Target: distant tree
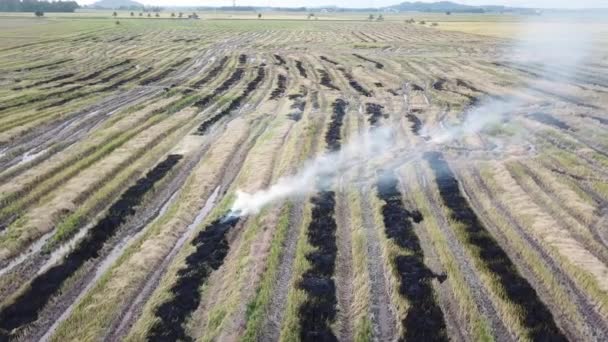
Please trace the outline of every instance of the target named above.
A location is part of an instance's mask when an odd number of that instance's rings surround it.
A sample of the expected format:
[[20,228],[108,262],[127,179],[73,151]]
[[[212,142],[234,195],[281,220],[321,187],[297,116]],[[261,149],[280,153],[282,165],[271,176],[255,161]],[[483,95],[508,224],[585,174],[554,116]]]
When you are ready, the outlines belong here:
[[373,14],[369,14],[368,19],[369,21],[373,21],[375,17],[374,16]]
[[451,11],[447,11],[446,14],[447,15],[451,15],[452,14]]
[[189,18],[193,19],[197,19],[200,17],[196,14],[198,13],[193,12],[189,17]]
[[175,13],[171,13],[171,17],[174,18],[175,18],[176,14],[175,16]]
[[36,17],[43,17],[44,15],[44,13],[42,11],[38,10],[39,11],[35,11],[34,13]]
[[419,24],[424,25],[426,24],[426,21],[420,21]]
[[116,20],[115,23],[116,25],[120,25],[120,21],[118,20]]
[[258,13],[257,18],[260,19],[262,18],[262,14],[260,13]]
[[148,12],[147,17],[151,17],[151,13],[149,13]]
[[436,22],[434,22],[430,25],[433,27],[436,27],[440,25]]
[[309,13],[308,16],[309,21],[311,18],[315,17],[315,14],[313,13]]
[[183,17],[183,13],[181,12],[179,12],[178,17],[181,18]]
[[133,17],[134,16],[134,12],[130,12],[130,16]]
[[157,18],[160,17],[160,14],[157,12],[155,15]]
[[141,13],[140,11],[139,16],[142,17],[143,15],[142,11]]
[[112,15],[113,17],[117,17],[117,13],[115,10]]
[[0,12],[26,12],[35,13],[36,11],[47,12],[73,12],[80,6],[74,1],[54,1],[52,2],[44,0],[40,1],[36,0],[0,0]]
[[383,15],[381,14],[379,14],[377,18],[377,21],[383,21],[384,19]]

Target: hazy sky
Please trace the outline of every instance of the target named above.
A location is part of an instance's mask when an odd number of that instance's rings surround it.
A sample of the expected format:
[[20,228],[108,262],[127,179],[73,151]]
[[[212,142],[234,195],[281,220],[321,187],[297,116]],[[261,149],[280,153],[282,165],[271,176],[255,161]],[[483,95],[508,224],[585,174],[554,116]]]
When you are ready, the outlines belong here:
[[[524,7],[563,8],[608,8],[608,0],[455,0],[455,2],[472,5],[500,5]],[[290,7],[305,6],[318,6],[337,5],[343,7],[376,7],[392,5],[402,2],[402,0],[352,0],[348,1],[338,0],[236,0],[237,5],[274,6]],[[135,0],[142,3],[151,5],[198,6],[232,6],[232,0]],[[97,0],[76,0],[82,4],[90,4]],[[425,2],[436,2],[433,0],[417,0]]]

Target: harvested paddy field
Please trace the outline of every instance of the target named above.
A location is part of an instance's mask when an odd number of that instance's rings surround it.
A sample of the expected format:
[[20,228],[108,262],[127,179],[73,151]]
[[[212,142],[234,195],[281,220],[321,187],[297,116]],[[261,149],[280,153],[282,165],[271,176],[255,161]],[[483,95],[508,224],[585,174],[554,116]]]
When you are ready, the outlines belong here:
[[121,19],[119,26],[111,19],[81,17],[33,19],[2,17],[8,30],[0,39],[0,341],[489,341],[608,341],[608,46],[598,44],[581,65],[543,64],[505,34],[503,21],[500,34],[482,36],[479,21],[470,34],[455,24],[444,30],[436,26],[404,23],[403,18],[379,22],[340,20]]

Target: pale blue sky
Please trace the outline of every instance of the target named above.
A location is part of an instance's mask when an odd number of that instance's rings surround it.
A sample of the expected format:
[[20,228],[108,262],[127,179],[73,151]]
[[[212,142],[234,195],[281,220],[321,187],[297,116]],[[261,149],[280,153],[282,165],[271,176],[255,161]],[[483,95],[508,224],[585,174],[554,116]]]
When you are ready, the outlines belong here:
[[[608,0],[457,0],[453,2],[472,5],[502,5],[518,7],[562,8],[608,8]],[[259,6],[275,6],[288,7],[307,6],[314,7],[318,6],[337,5],[343,7],[378,7],[392,5],[402,2],[402,0],[351,0],[347,1],[339,0],[236,0],[237,5],[248,6],[248,5]],[[182,6],[232,6],[232,0],[135,0],[142,3],[151,5]],[[90,4],[97,0],[76,0],[82,4]],[[436,2],[433,0],[417,0],[425,2]]]

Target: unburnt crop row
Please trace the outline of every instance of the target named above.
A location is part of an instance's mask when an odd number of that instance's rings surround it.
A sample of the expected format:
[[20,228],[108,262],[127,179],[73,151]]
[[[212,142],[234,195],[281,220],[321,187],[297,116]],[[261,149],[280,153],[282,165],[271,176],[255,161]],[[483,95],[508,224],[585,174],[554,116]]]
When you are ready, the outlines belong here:
[[119,200],[112,205],[105,216],[93,227],[89,231],[73,250],[58,264],[45,271],[34,278],[31,283],[5,306],[0,311],[0,324],[5,338],[19,334],[19,330],[36,320],[39,312],[57,292],[65,281],[77,271],[84,263],[96,257],[106,241],[113,236],[122,224],[135,213],[137,205],[141,203],[146,193],[153,189],[155,183],[162,179],[179,161],[183,157],[180,155],[169,155],[161,162],[122,194]]

